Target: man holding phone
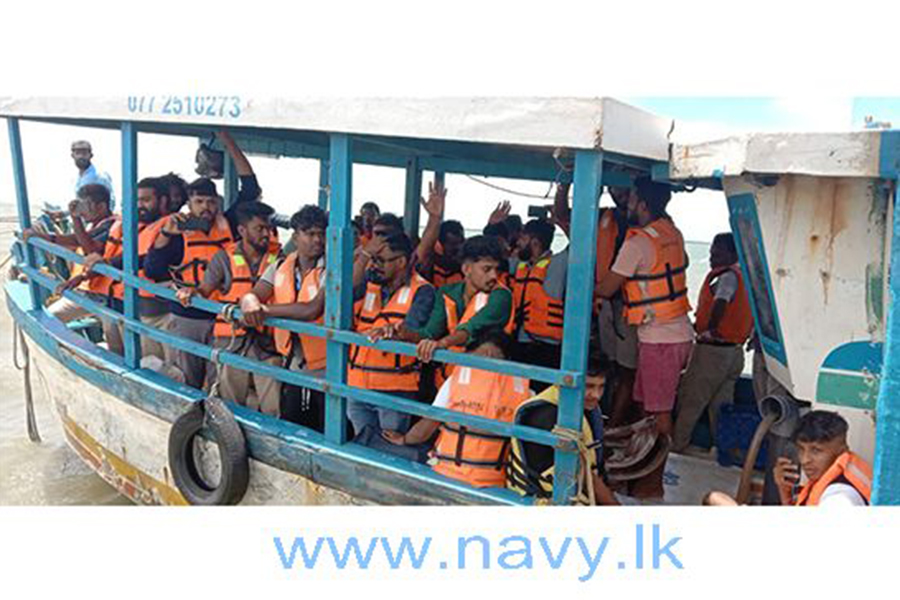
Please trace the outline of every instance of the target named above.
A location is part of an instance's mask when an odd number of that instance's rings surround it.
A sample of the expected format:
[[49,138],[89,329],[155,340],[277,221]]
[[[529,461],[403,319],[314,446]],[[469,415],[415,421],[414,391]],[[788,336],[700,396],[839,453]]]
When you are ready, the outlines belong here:
[[[188,186],[188,213],[175,213],[168,216],[145,262],[146,275],[156,281],[174,281],[178,287],[195,288],[202,283],[206,267],[216,253],[235,241],[228,221],[219,209],[219,198],[215,184],[210,178],[199,178]],[[172,313],[168,331],[180,337],[208,345],[212,337],[215,315],[177,302],[170,302],[169,306]],[[202,388],[206,374],[206,361],[198,356],[177,350],[173,352],[173,362],[183,373],[187,384],[197,388]]]
[[[850,450],[847,441],[848,424],[845,419],[835,412],[814,409],[801,418],[792,438],[796,448],[796,460],[786,456],[779,457],[775,463],[774,476],[782,505],[839,507],[844,506],[869,506],[871,493],[872,470],[869,464]],[[704,500],[704,504],[717,506],[736,505],[736,500],[721,492],[711,492]],[[801,469],[808,481],[800,487]]]

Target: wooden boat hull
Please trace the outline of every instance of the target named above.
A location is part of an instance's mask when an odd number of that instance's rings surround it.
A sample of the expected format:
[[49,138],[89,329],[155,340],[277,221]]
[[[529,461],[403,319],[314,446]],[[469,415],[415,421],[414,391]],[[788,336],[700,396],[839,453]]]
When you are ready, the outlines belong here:
[[[129,370],[118,357],[90,343],[41,310],[33,310],[27,285],[12,281],[6,285],[7,304],[11,314],[28,338],[35,382],[41,382],[58,414],[68,443],[89,466],[125,496],[141,504],[187,504],[170,475],[167,452],[169,432],[175,419],[204,394],[146,369]],[[400,504],[522,504],[524,499],[506,489],[477,490],[435,474],[430,468],[385,455],[354,444],[332,445],[320,434],[239,406],[231,405],[247,440],[251,471],[250,486],[241,504],[295,505]]]

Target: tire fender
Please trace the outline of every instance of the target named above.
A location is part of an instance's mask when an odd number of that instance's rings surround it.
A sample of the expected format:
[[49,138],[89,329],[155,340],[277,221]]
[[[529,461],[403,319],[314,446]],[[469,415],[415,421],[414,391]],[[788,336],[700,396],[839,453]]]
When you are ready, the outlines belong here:
[[[169,435],[168,452],[169,465],[176,487],[191,505],[236,505],[245,495],[249,481],[249,462],[244,435],[232,413],[220,398],[207,398],[193,404],[174,422]],[[221,466],[221,474],[219,484],[213,487],[201,477],[194,455],[194,438],[202,432],[218,449]]]

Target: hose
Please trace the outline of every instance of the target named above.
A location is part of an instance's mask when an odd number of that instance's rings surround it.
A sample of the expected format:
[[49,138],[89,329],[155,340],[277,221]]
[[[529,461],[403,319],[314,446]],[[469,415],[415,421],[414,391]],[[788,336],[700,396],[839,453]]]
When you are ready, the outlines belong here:
[[746,504],[750,492],[751,478],[758,453],[767,433],[772,426],[782,415],[774,412],[769,412],[763,419],[757,428],[753,437],[744,461],[737,493],[736,498],[737,504]]

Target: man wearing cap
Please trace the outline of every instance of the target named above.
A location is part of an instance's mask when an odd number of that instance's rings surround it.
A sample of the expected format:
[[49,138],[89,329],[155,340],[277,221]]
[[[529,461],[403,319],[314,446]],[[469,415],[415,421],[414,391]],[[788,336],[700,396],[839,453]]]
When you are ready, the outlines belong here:
[[95,166],[91,163],[92,156],[92,148],[90,142],[83,140],[72,142],[71,149],[71,155],[78,170],[79,174],[74,186],[76,196],[83,186],[90,184],[101,184],[109,190],[110,198],[110,212],[115,208],[115,198],[111,178],[108,173],[98,171]]

